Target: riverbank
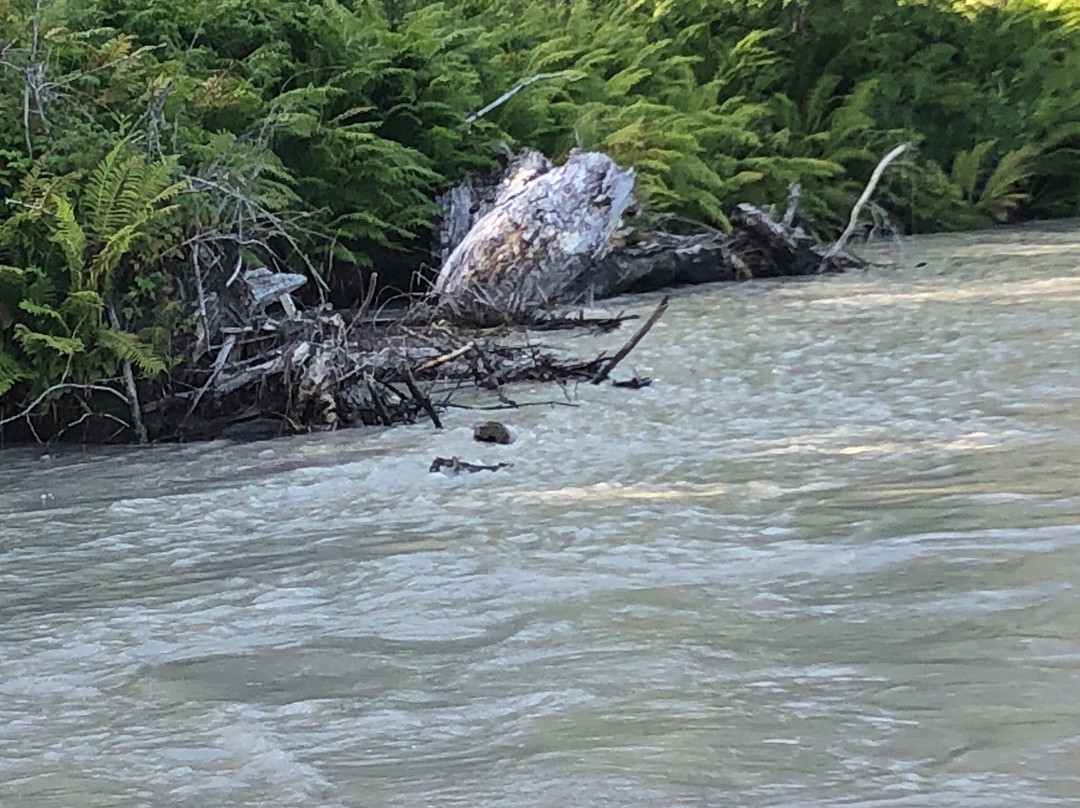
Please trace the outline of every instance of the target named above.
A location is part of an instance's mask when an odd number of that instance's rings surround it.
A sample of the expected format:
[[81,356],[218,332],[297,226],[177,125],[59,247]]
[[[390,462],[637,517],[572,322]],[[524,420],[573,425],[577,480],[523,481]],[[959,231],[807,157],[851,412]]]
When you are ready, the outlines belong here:
[[[291,320],[279,300],[241,328],[226,328],[218,337],[214,350],[204,350],[200,363],[172,372],[172,393],[162,396],[163,387],[142,385],[139,396],[148,435],[155,442],[225,439],[245,441],[358,426],[404,424],[437,419],[462,400],[476,401],[470,390],[487,391],[485,407],[513,410],[519,396],[505,385],[539,381],[556,384],[541,400],[562,399],[561,387],[591,381],[641,322],[626,322],[625,307],[634,307],[634,298],[622,297],[610,309],[572,310],[531,327],[463,328],[437,318],[432,308],[421,306],[410,310],[334,311],[324,307],[300,308]],[[107,390],[75,388],[62,406],[54,404],[11,419],[0,431],[4,443],[131,443],[130,409],[118,385]],[[918,238],[917,244],[961,242],[970,246],[945,264],[961,262],[970,249],[983,252],[988,266],[1027,253],[1035,256],[1055,247],[1024,247],[1025,234],[1061,234],[1061,249],[1069,250],[1070,238],[1080,230],[1080,219],[1000,227],[989,231]],[[869,260],[909,271],[907,240],[891,239],[863,252]],[[618,344],[608,352],[582,356],[574,346],[583,342],[564,339],[558,332],[612,333]],[[943,295],[956,280],[942,275]],[[634,376],[632,355],[622,376]]]
[[[821,240],[833,239],[882,153],[900,141],[917,147],[882,183],[868,225],[903,233],[985,226],[993,222],[1075,214],[1080,204],[1080,150],[1075,77],[1080,71],[1080,20],[1070,4],[1022,0],[1001,3],[852,0],[840,15],[829,3],[641,3],[493,0],[348,3],[298,0],[217,5],[185,0],[147,8],[135,0],[45,0],[13,6],[1,20],[0,200],[0,420],[17,416],[35,400],[52,415],[42,438],[105,421],[144,440],[155,432],[153,403],[199,394],[226,342],[212,338],[215,304],[247,306],[206,281],[212,275],[230,289],[246,271],[303,275],[302,307],[360,308],[374,285],[411,292],[426,289],[441,262],[430,259],[440,209],[435,199],[467,176],[495,165],[511,149],[530,147],[562,161],[577,148],[609,155],[637,178],[639,231],[683,235],[688,228],[726,233],[736,204],[781,205],[793,180],[802,182],[803,215]],[[184,379],[194,345],[205,374]],[[593,199],[625,204],[625,196],[599,193]],[[292,410],[274,405],[279,420]]]
[[[822,274],[866,267],[842,250],[887,164],[911,148],[903,143],[883,158],[851,214],[849,228],[829,247],[817,244],[803,226],[800,185],[792,184],[782,217],[743,203],[731,211],[731,232],[645,230],[623,221],[626,211],[635,204],[635,174],[601,153],[574,150],[562,166],[529,149],[508,158],[499,169],[468,177],[439,200],[444,209],[436,256],[442,267],[431,291],[405,296],[406,308],[390,313],[375,306],[380,290],[373,276],[356,309],[336,310],[318,285],[318,303],[299,291],[319,276],[246,267],[241,256],[231,268],[197,243],[191,246],[192,287],[178,302],[189,326],[169,336],[177,348],[169,368],[139,334],[121,330],[115,306],[90,288],[71,291],[55,316],[87,306],[88,314],[75,328],[111,348],[119,379],[89,378],[71,368],[77,354],[94,357],[82,337],[67,337],[67,343],[16,327],[25,345],[38,341],[69,358],[59,380],[38,393],[16,378],[7,401],[29,398],[26,404],[0,405],[0,441],[160,442],[228,438],[249,440],[362,425],[410,423],[425,416],[441,429],[439,415],[464,383],[495,390],[505,405],[514,405],[502,392],[503,385],[528,380],[602,383],[663,313],[662,305],[613,357],[561,359],[530,336],[560,329],[612,330],[623,322],[619,315],[590,317],[566,307],[628,291],[645,291],[680,284]],[[63,243],[76,237],[60,230],[55,238]]]

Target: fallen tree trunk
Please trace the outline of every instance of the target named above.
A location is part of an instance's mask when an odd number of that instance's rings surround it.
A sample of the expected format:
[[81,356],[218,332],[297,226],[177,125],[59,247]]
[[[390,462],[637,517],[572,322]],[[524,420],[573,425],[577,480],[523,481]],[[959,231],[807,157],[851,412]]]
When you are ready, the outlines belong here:
[[434,290],[440,304],[459,319],[475,322],[527,321],[556,304],[571,305],[626,292],[652,290],[675,285],[815,274],[862,267],[866,264],[842,253],[830,254],[797,224],[793,205],[780,223],[755,206],[740,203],[730,216],[733,231],[692,233],[638,232],[623,227],[622,217],[633,205],[633,174],[600,153],[574,152],[563,166],[556,167],[536,152],[526,151],[511,158],[501,177],[470,178],[439,199],[445,216],[437,251],[443,262]]

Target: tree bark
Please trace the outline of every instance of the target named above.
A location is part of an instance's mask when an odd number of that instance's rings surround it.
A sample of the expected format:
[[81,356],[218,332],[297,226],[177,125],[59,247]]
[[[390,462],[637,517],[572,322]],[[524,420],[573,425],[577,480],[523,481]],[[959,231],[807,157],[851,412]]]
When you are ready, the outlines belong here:
[[[479,320],[524,318],[572,296],[576,286],[618,243],[616,232],[621,225],[623,214],[633,202],[634,172],[620,168],[608,156],[593,152],[573,152],[565,164],[556,168],[533,151],[523,160],[511,162],[510,170],[499,184],[492,208],[478,217],[470,215],[471,226],[447,256],[434,286],[441,303],[461,318]],[[451,233],[459,233],[464,216],[451,208]],[[465,201],[463,192],[455,202],[458,211]]]

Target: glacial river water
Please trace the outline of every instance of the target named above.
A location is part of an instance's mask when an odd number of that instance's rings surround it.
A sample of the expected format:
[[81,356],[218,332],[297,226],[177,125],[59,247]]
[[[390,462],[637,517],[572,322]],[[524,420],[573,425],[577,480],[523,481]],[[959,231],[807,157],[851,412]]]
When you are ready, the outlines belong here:
[[[500,414],[519,434],[509,448],[472,443],[471,428],[485,413],[455,409],[440,434],[428,424],[236,445],[218,443],[122,450],[25,448],[0,451],[0,806],[228,806],[511,806],[518,808],[593,806],[1080,806],[1080,222],[1067,225],[914,239],[875,254],[900,266],[839,277],[678,290],[666,315],[616,375],[650,375],[655,386],[639,391],[583,386],[566,391],[575,406],[537,406]],[[426,470],[435,454],[515,464],[509,471],[453,478]],[[557,337],[581,355],[622,344],[628,329],[614,335]],[[566,400],[556,387],[514,389],[520,401]],[[655,296],[615,302],[647,312]]]

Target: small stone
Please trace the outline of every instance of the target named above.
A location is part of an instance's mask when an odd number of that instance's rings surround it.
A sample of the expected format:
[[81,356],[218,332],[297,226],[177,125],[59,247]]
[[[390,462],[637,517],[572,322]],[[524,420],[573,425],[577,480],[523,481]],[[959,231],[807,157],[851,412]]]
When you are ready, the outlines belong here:
[[490,421],[477,425],[474,429],[474,439],[481,442],[495,443],[505,445],[513,443],[514,437],[510,431],[504,424],[494,421]]

